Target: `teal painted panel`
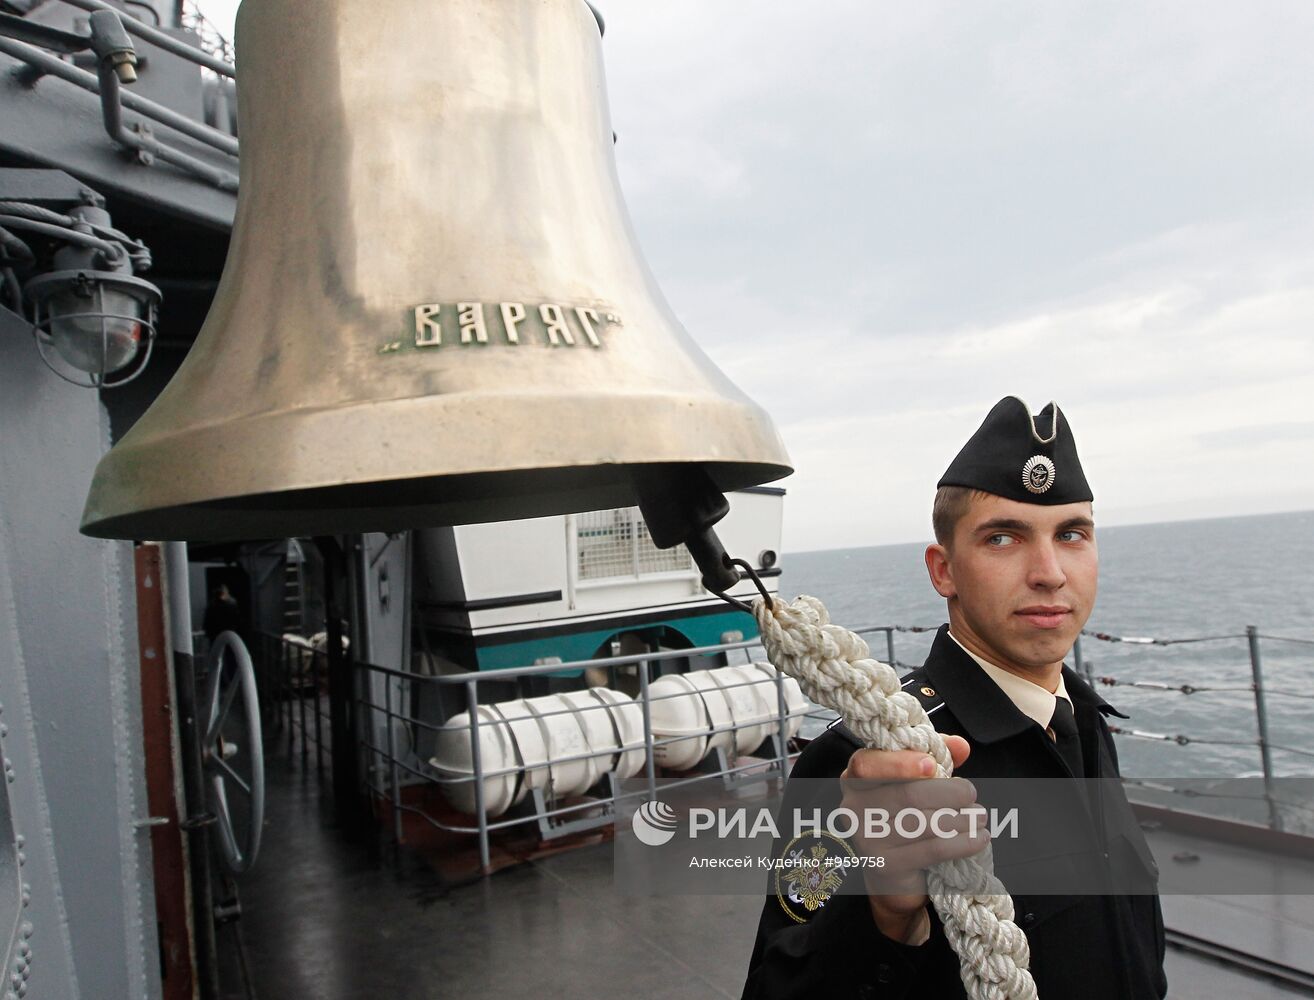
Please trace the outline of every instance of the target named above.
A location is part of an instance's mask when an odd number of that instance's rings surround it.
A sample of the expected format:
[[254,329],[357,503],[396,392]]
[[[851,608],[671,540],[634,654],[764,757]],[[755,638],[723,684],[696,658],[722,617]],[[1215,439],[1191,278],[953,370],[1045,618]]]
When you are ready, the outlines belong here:
[[729,609],[725,613],[685,618],[675,618],[634,626],[615,626],[605,629],[559,635],[516,643],[503,643],[477,647],[478,668],[484,670],[529,666],[539,659],[556,656],[567,662],[589,659],[605,643],[620,632],[652,633],[667,629],[680,633],[694,646],[719,645],[723,632],[740,630],[746,640],[758,636],[757,624],[749,615]]

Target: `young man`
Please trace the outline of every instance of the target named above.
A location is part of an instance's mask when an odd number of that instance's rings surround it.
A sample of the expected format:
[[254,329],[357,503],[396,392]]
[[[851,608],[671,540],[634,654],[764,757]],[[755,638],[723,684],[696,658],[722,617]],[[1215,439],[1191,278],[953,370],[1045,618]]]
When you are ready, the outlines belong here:
[[[1003,880],[1029,872],[1028,896],[1014,892],[1015,920],[1029,938],[1032,971],[1041,999],[1148,1000],[1165,996],[1163,923],[1156,893],[1157,869],[1118,783],[1074,780],[1118,777],[1116,750],[1103,716],[1117,713],[1063,662],[1092,610],[1099,571],[1090,493],[1067,422],[1053,402],[1034,417],[1024,402],[1009,396],[995,406],[940,479],[933,514],[936,541],[924,557],[932,584],[947,603],[949,623],[939,630],[925,664],[904,679],[904,690],[916,695],[950,748],[956,777],[928,780],[927,756],[918,752],[865,750],[843,724],[833,726],[804,750],[792,772],[782,812],[847,809],[914,809],[961,808],[977,799],[970,778],[1068,779],[1045,784],[1053,822],[1024,844],[995,843],[996,868]],[[827,995],[858,999],[964,997],[958,963],[926,894],[925,868],[937,861],[977,854],[988,840],[964,831],[953,838],[888,836],[852,847],[885,860],[882,868],[860,868],[860,881],[807,908],[774,889],[765,903],[743,996],[747,1000]],[[1099,873],[1080,882],[1109,888],[1107,892],[1046,893],[1037,886],[1062,883],[1076,872]]]

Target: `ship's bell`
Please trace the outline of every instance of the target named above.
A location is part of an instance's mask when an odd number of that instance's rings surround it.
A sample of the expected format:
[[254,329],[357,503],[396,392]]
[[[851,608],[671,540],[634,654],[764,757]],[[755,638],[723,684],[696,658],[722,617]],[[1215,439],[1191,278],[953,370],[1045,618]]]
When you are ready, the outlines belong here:
[[228,260],[210,313],[181,368],[145,415],[99,463],[81,529],[98,537],[223,540],[366,531],[498,520],[631,505],[651,483],[646,513],[665,502],[672,478],[688,477],[727,491],[780,478],[790,471],[782,443],[767,414],[737,389],[696,346],[669,309],[639,252],[619,189],[605,95],[599,22],[583,0],[245,0],[236,23],[242,139],[240,191]]

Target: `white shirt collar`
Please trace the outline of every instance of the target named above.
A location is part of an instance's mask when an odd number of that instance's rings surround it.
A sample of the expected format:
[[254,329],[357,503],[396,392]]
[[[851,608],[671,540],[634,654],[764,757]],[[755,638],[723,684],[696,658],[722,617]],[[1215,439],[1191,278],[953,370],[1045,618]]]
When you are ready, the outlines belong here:
[[1052,693],[1035,683],[994,665],[966,648],[950,631],[949,635],[983,670],[999,687],[1020,712],[1037,723],[1042,729],[1047,729],[1052,719],[1057,697],[1063,697],[1071,706],[1071,699],[1067,692],[1061,672],[1056,690]]

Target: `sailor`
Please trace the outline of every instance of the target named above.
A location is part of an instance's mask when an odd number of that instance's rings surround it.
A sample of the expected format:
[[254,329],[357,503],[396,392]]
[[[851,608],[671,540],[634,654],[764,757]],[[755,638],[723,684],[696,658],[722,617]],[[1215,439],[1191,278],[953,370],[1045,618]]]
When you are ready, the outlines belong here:
[[[995,871],[1014,894],[1015,921],[1028,937],[1031,969],[1041,1000],[1136,1000],[1165,997],[1164,931],[1157,890],[1157,869],[1118,781],[1076,781],[1118,778],[1116,749],[1104,716],[1122,716],[1063,662],[1091,612],[1096,593],[1098,560],[1089,487],[1066,418],[1052,401],[1036,415],[1016,396],[996,404],[939,480],[932,517],[936,541],[924,553],[931,584],[946,601],[949,622],[939,629],[925,664],[904,678],[904,689],[918,697],[954,757],[954,778],[936,779],[928,756],[917,752],[867,750],[841,722],[807,745],[792,771],[777,828],[790,829],[785,816],[843,807],[863,816],[863,810],[956,807],[979,801],[976,786],[1001,778],[1050,779],[1052,814],[1040,845],[994,839]],[[963,998],[958,963],[926,894],[924,869],[936,861],[978,854],[989,838],[964,829],[953,837],[886,835],[845,846],[859,856],[881,859],[882,866],[848,870],[843,891],[801,896],[774,882],[765,902],[743,995],[746,1000],[823,996],[853,998]],[[776,848],[781,857],[799,852],[781,836]]]

